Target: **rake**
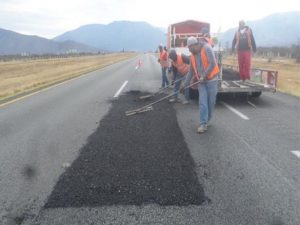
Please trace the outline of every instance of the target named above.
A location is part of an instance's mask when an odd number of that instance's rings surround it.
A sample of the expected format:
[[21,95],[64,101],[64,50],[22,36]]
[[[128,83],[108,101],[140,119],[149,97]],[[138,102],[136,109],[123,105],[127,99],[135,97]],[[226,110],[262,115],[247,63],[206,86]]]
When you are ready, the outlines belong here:
[[[169,84],[169,85],[163,88],[162,88],[158,91],[152,94],[144,95],[145,96],[140,96],[139,99],[144,100],[144,99],[148,99],[157,95],[163,92],[173,84]],[[184,77],[182,77],[182,78],[175,81],[174,80],[174,84],[183,80],[184,79],[186,78]]]
[[[132,110],[127,111],[125,112],[126,116],[129,116],[145,112],[153,110],[153,105],[154,105],[171,97],[179,93],[180,91],[180,90],[178,91],[168,95],[153,102],[142,107]],[[200,80],[197,81],[189,85],[184,88],[185,89],[189,88],[196,84],[201,83],[206,81]]]

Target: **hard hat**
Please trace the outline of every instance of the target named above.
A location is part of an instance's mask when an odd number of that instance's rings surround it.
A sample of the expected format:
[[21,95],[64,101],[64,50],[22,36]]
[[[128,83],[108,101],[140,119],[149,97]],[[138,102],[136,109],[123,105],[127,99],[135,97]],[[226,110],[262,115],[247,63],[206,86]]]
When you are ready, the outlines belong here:
[[193,45],[198,44],[198,42],[197,38],[192,36],[193,37],[189,37],[187,40],[187,46],[189,47]]

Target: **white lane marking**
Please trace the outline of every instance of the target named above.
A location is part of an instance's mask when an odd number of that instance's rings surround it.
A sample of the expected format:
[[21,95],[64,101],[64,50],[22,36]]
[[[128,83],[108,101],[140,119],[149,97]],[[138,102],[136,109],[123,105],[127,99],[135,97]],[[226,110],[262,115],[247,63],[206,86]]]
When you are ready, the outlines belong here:
[[118,91],[116,93],[114,96],[114,98],[117,98],[122,91],[124,89],[128,82],[128,81],[129,80],[125,81]]
[[290,152],[293,153],[295,155],[299,158],[300,158],[300,151],[295,150]]
[[220,102],[231,111],[240,117],[245,120],[249,120],[249,117],[248,117],[236,109],[224,102]]

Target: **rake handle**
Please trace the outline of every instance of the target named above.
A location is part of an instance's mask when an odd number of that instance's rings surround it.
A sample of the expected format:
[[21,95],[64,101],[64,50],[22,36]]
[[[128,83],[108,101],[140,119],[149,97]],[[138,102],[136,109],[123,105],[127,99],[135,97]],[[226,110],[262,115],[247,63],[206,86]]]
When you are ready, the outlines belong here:
[[[149,107],[162,101],[179,93],[180,93],[180,90],[177,91],[162,98],[157,100],[157,101],[151,103],[142,107],[141,108],[141,109]],[[184,90],[191,87],[196,84],[203,82],[203,81],[200,80],[195,82],[194,83],[189,85],[184,88]]]

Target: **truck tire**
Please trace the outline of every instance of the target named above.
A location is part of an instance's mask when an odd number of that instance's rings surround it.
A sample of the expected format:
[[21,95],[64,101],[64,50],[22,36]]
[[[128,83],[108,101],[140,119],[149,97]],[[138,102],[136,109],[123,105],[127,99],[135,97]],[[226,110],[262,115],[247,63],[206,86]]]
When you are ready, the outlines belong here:
[[251,97],[258,98],[262,93],[263,92],[252,92]]

